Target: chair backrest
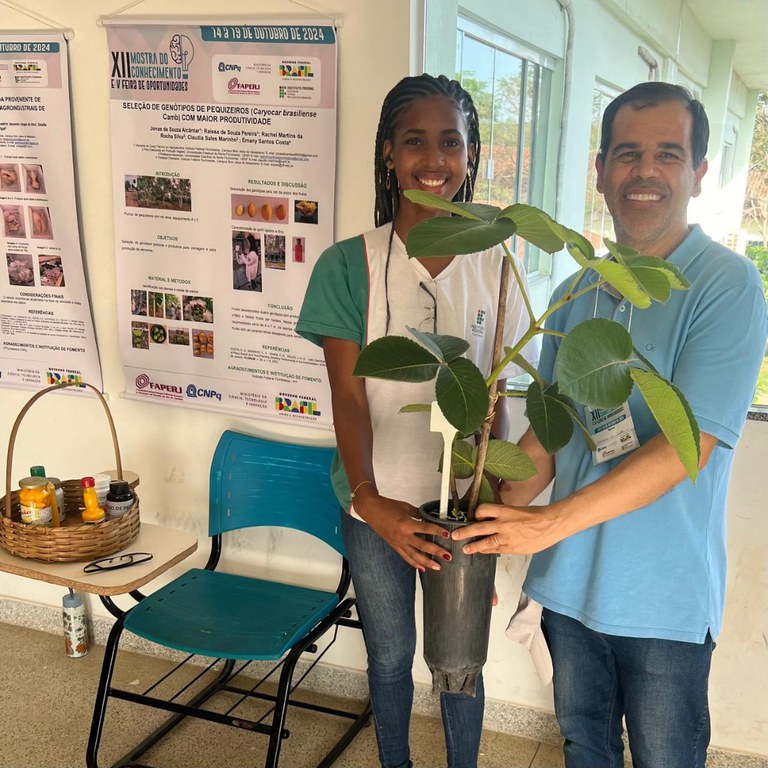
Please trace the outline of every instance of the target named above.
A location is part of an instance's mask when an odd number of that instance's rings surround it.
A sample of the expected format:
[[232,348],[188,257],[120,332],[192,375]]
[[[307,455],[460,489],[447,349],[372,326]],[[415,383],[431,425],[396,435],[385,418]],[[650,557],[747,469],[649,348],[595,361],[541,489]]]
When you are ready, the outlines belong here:
[[209,536],[246,527],[261,526],[287,527],[306,532],[325,542],[341,554],[345,555],[340,526],[341,508],[331,486],[330,469],[334,448],[284,443],[227,430],[221,436],[213,457],[210,472],[209,507]]

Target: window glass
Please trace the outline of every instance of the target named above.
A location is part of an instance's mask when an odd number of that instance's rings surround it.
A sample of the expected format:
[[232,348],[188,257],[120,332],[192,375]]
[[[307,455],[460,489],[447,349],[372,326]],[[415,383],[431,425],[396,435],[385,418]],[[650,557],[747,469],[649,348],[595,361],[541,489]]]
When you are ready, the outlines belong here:
[[[457,78],[472,96],[480,119],[482,150],[475,191],[474,200],[503,207],[518,202],[542,206],[541,172],[537,167],[534,142],[537,135],[546,131],[546,115],[548,107],[541,95],[544,81],[548,83],[551,72],[533,53],[528,57],[515,42],[502,40],[497,33],[482,35],[482,29],[461,19],[457,35]],[[536,248],[514,237],[512,247],[524,261],[529,275],[540,271],[545,263]]]
[[612,90],[608,86],[598,83],[593,92],[591,125],[590,130],[590,142],[588,160],[583,233],[592,244],[597,252],[602,251],[604,238],[612,239],[614,235],[612,221],[603,197],[597,190],[597,176],[595,166],[595,160],[600,148],[600,138],[602,117],[606,107],[618,93]]

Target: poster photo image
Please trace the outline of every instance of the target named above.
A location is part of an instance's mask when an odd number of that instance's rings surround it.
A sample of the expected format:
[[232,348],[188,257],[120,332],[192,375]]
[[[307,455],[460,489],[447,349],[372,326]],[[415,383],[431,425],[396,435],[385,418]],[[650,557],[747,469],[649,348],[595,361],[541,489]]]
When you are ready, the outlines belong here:
[[286,237],[282,235],[270,234],[264,234],[265,268],[272,269],[285,270],[286,266]]
[[23,167],[24,171],[23,175],[24,181],[24,190],[26,193],[39,194],[45,194],[46,190],[42,165],[36,164],[25,164]]
[[35,206],[29,208],[32,227],[31,234],[32,238],[38,238],[53,239],[53,234],[49,210],[47,207]]
[[41,287],[55,287],[57,288],[65,286],[65,280],[61,257],[57,255],[40,255],[38,259],[39,265],[40,283]]
[[0,190],[4,192],[17,192],[21,191],[20,175],[18,166],[14,164],[0,163]]
[[8,253],[6,255],[7,271],[10,285],[15,286],[30,287],[35,285],[33,260],[31,254],[16,254]]
[[231,211],[233,220],[284,224],[288,224],[289,198],[240,194],[231,194]]
[[318,202],[313,200],[296,200],[294,204],[294,218],[297,223],[318,224]]
[[159,210],[169,210],[191,212],[192,206],[191,182],[189,178],[180,178],[172,176],[124,175],[125,206]]
[[232,257],[233,289],[239,290],[262,292],[261,243],[258,233],[244,230],[234,230],[232,240]]
[[145,350],[149,349],[149,324],[145,322],[141,322],[133,321],[131,324],[131,337],[132,347],[136,349],[141,349]]
[[14,205],[1,205],[0,210],[2,212],[4,236],[8,238],[26,238],[26,229],[22,206]]
[[131,314],[135,316],[147,316],[148,312],[147,301],[147,291],[142,289],[131,289]]

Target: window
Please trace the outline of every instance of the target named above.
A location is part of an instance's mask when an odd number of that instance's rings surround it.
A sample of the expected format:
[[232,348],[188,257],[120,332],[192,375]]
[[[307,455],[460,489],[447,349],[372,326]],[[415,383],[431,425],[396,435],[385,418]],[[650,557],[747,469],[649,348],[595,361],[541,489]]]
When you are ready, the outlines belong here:
[[613,239],[613,228],[612,221],[603,197],[597,190],[597,176],[595,168],[595,160],[600,148],[600,138],[602,117],[606,107],[619,93],[603,83],[597,83],[593,92],[592,112],[588,161],[583,233],[592,244],[597,252],[603,248],[603,238]]
[[734,161],[734,143],[731,141],[725,141],[722,148],[719,182],[720,189],[724,188],[733,177]]
[[[552,65],[545,57],[523,49],[513,41],[460,17],[457,32],[457,78],[473,97],[480,119],[482,150],[474,197],[474,201],[503,206],[518,202],[541,206],[543,195],[544,142],[537,141],[537,137],[547,136],[546,117],[548,113],[550,80]],[[549,265],[536,248],[514,237],[513,248],[524,261],[529,274],[543,271]]]

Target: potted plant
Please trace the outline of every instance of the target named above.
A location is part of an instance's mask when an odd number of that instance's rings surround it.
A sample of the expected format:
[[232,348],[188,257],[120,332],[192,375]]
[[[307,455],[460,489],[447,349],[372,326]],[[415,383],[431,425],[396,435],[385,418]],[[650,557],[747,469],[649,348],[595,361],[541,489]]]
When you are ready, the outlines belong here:
[[[490,439],[495,404],[498,396],[526,397],[527,418],[542,445],[551,455],[569,442],[575,429],[581,429],[591,447],[595,447],[576,404],[592,409],[620,407],[636,385],[692,480],[696,479],[699,460],[699,430],[684,396],[634,348],[629,332],[618,322],[597,318],[583,322],[562,338],[555,367],[556,383],[547,382],[519,353],[532,338],[548,332],[545,320],[561,307],[586,292],[608,286],[640,310],[668,299],[672,290],[686,290],[690,284],[674,265],[606,240],[610,258],[597,258],[588,239],[553,220],[538,208],[518,203],[504,208],[476,203],[455,203],[426,192],[410,190],[403,193],[413,202],[453,214],[429,219],[415,226],[408,235],[407,250],[411,258],[476,253],[500,243],[504,250],[491,375],[486,378],[473,363],[462,356],[469,346],[464,339],[409,330],[413,337],[389,336],[375,340],[361,350],[354,373],[359,376],[415,382],[435,380],[435,400],[453,432],[443,463],[451,491],[450,509],[439,512],[439,503],[431,500],[422,506],[421,515],[450,529],[473,520],[478,503],[495,500],[487,474],[506,480],[525,480],[537,472],[529,456],[512,442]],[[424,576],[425,659],[433,673],[433,690],[474,692],[475,679],[486,659],[495,555],[467,555],[451,543],[452,560]],[[550,253],[566,248],[579,268],[572,285],[589,269],[597,274],[594,282],[581,291],[569,290],[537,318],[525,297],[530,327],[513,348],[502,348],[507,280],[514,279],[522,286],[518,265],[506,242],[513,234]],[[499,373],[513,360],[532,377],[526,392],[496,392]],[[472,479],[463,505],[458,498],[456,479]],[[404,407],[405,412],[431,412],[434,405],[421,403]]]

